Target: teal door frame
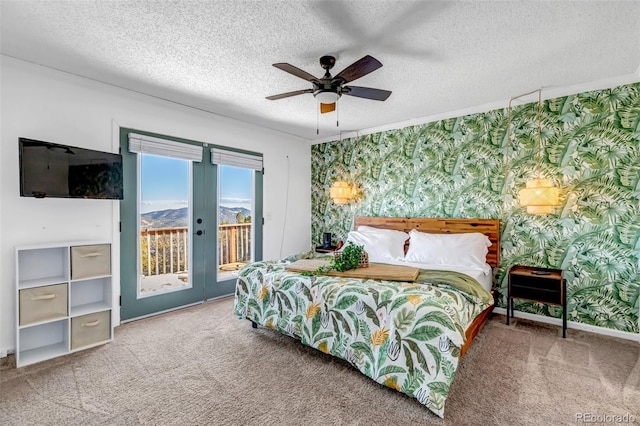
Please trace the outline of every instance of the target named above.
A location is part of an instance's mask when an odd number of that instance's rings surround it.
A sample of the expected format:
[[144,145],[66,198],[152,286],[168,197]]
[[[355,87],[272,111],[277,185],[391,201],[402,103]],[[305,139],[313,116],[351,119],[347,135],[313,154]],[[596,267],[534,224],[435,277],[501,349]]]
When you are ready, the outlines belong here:
[[[211,163],[208,153],[210,148],[217,148],[256,155],[260,155],[253,152],[208,144],[129,128],[120,128],[120,150],[123,157],[124,191],[124,198],[120,205],[121,235],[120,239],[121,293],[121,320],[126,321],[202,302],[206,300],[233,294],[235,289],[236,278],[217,282],[218,236],[217,214],[218,208],[218,166]],[[191,250],[191,288],[178,290],[151,296],[138,297],[138,236],[138,154],[128,152],[128,136],[130,132],[204,147],[203,161],[199,163],[192,163],[192,195],[190,232]],[[263,171],[254,171],[254,179],[254,236],[254,260],[262,260],[263,212]],[[203,231],[199,236],[196,231]]]

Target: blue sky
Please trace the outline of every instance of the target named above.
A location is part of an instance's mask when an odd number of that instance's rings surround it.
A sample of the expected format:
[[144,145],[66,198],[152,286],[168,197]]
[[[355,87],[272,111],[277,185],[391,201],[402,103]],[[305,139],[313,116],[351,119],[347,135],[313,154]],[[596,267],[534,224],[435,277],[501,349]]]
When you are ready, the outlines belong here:
[[[188,206],[189,170],[188,161],[150,155],[143,155],[141,171],[142,185],[142,200],[141,213],[170,209],[174,209]],[[229,207],[243,207],[251,210],[252,170],[227,166],[219,166],[220,174],[220,204]]]

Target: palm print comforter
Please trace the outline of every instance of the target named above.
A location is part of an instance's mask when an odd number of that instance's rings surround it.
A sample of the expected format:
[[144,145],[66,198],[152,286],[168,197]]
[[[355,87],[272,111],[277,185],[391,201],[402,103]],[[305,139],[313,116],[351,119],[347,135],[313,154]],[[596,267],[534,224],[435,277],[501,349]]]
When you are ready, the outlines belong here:
[[492,298],[476,281],[464,274],[442,271],[422,271],[416,283],[398,282],[317,276],[305,276],[284,270],[289,260],[253,262],[240,271],[236,287],[234,310],[237,315],[300,340],[307,345],[347,361],[367,376],[380,383],[415,398],[440,417],[444,417],[444,406],[457,368],[466,327],[481,312],[493,303]]

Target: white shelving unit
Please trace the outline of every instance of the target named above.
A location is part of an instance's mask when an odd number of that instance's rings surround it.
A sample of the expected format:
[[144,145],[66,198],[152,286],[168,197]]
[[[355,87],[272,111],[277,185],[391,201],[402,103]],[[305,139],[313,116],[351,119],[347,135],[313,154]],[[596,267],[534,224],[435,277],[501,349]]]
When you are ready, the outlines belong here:
[[112,305],[111,244],[103,242],[60,243],[59,244],[16,247],[16,356],[17,368],[113,341]]

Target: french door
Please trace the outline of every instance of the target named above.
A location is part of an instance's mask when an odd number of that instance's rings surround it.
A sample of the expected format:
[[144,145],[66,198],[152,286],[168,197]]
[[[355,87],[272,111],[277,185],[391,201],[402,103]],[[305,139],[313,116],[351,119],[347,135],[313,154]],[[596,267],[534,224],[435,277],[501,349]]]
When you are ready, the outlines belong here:
[[123,128],[120,133],[125,185],[124,199],[121,204],[121,317],[123,321],[155,314],[233,293],[238,272],[245,264],[262,258],[262,158],[257,154],[232,151],[226,148],[212,147],[205,144]]

